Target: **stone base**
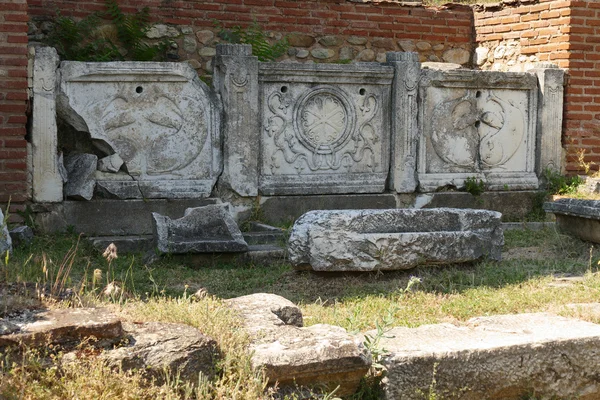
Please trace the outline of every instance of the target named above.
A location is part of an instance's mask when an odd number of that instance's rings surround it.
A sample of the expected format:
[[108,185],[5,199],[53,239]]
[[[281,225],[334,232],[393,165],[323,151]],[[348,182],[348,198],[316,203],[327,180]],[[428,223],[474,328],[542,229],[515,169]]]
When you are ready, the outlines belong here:
[[600,220],[581,217],[556,214],[556,222],[558,227],[561,231],[584,240],[596,243],[600,243]]

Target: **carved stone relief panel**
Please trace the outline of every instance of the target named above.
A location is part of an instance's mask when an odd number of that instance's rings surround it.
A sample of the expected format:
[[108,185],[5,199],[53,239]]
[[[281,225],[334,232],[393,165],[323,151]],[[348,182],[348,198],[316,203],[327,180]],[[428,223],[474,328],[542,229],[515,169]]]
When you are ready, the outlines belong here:
[[209,195],[220,172],[221,164],[219,149],[219,107],[216,99],[188,64],[127,62],[121,63],[88,63],[64,62],[61,66],[61,111],[64,119],[80,121],[78,129],[87,131],[106,153],[117,153],[124,162],[124,168],[118,173],[98,173],[97,186],[112,196],[123,198],[137,198],[204,197]]
[[329,65],[277,64],[263,63],[260,67],[262,126],[260,172],[259,188],[262,194],[270,195],[287,194],[366,193],[375,193],[384,191],[389,168],[389,133],[390,87],[393,76],[393,68],[377,64]]
[[528,74],[460,70],[444,71],[423,70],[420,91],[420,128],[418,168],[419,186],[422,191],[431,191],[447,185],[462,186],[465,178],[474,177],[484,180],[490,190],[516,190],[538,188],[538,182],[535,172],[535,136],[537,105],[537,85],[536,78]]

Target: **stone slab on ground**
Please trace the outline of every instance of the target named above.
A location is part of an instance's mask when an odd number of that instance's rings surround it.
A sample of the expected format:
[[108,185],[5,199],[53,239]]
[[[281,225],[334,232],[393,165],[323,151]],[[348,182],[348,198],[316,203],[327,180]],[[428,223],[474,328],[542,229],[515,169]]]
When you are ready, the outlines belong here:
[[33,231],[31,227],[23,225],[24,226],[19,226],[12,229],[9,232],[13,242],[13,245],[17,247],[30,244],[34,237]]
[[504,239],[500,220],[502,214],[492,211],[439,208],[435,209],[348,210],[311,211],[302,216],[293,226],[288,245],[289,260],[296,269],[312,269],[316,271],[364,271],[409,269],[418,265],[468,262],[486,258],[500,260]]
[[238,311],[245,322],[246,329],[252,338],[251,351],[253,351],[252,363],[254,367],[264,367],[270,384],[278,383],[279,387],[299,385],[324,385],[331,390],[339,385],[336,395],[340,396],[355,393],[360,381],[371,365],[371,357],[358,337],[348,334],[343,328],[321,324],[302,328],[302,313],[292,302],[273,294],[260,293],[227,300],[228,304]]
[[119,340],[124,335],[121,322],[116,316],[105,309],[99,308],[78,308],[76,309],[62,309],[43,311],[22,317],[5,318],[4,320],[18,326],[19,332],[0,336],[0,347],[25,345],[30,346],[37,346],[51,344],[62,344],[72,342],[78,342],[91,336],[97,339]]
[[8,229],[7,224],[4,223],[5,219],[4,215],[0,209],[0,255],[4,255],[7,251],[12,253],[12,241],[11,236]]
[[166,371],[186,382],[197,383],[200,373],[209,380],[214,376],[215,370],[214,362],[217,354],[217,345],[214,340],[204,335],[196,328],[181,324],[154,322],[145,323],[123,323],[123,327],[129,340],[129,345],[106,351],[102,357],[112,366],[119,367],[126,371],[134,369],[141,370],[149,377],[162,381]]
[[544,211],[555,214],[556,218],[556,222],[559,229],[583,240],[600,243],[600,201],[594,200],[586,200],[570,198],[564,198],[549,202],[544,203]]
[[[456,326],[448,323],[422,326],[418,328],[393,328],[381,338],[380,346],[388,351],[382,363],[388,369],[383,382],[385,399],[421,399],[429,393],[431,387],[440,398],[452,398],[470,400],[492,399],[515,400],[534,393],[537,398],[575,398],[587,400],[600,398],[600,383],[597,378],[597,372],[600,367],[600,325],[543,313],[533,314],[507,315],[473,318],[463,326]],[[374,330],[367,335],[375,335]]]
[[165,253],[179,254],[188,253],[235,252],[247,251],[248,247],[237,225],[229,212],[229,203],[186,209],[183,217],[175,220],[157,213],[152,213],[155,240],[158,251]]

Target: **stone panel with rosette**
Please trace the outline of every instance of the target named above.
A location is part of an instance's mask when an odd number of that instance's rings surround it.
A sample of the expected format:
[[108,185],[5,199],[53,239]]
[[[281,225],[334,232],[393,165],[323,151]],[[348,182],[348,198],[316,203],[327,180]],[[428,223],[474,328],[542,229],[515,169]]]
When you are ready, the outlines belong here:
[[384,191],[389,168],[390,113],[390,91],[394,68],[374,63],[346,65],[316,65],[261,63],[260,69],[262,124],[260,174],[259,188],[262,194],[269,195],[348,193],[376,193]]
[[445,186],[463,186],[465,180],[472,177],[483,180],[490,190],[513,190],[536,189],[539,184],[535,168],[535,153],[537,106],[537,78],[529,73],[505,73],[485,71],[454,70],[444,71],[423,69],[421,78],[419,113],[420,134],[419,139],[418,172],[419,188],[423,191],[434,191]]

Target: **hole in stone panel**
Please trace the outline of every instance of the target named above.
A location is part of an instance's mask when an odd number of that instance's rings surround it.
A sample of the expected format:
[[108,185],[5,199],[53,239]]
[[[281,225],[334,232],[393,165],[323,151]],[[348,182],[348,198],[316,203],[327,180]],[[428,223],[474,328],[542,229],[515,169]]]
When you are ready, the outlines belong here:
[[282,93],[286,93],[288,91],[288,87],[286,86],[282,86],[280,89],[280,90]]
[[476,98],[480,98],[482,93],[480,92],[482,91],[477,91],[476,94]]
[[138,87],[137,86],[135,90],[136,92],[137,93],[142,93],[143,91],[143,87],[139,86]]
[[363,88],[362,87],[359,91],[359,93],[362,97],[363,96],[366,94],[366,90]]
[[480,127],[481,123],[481,121],[477,120],[475,123],[475,127],[478,128]]

